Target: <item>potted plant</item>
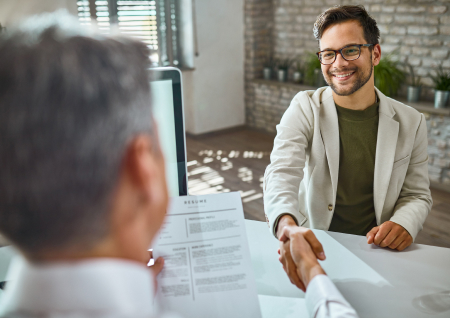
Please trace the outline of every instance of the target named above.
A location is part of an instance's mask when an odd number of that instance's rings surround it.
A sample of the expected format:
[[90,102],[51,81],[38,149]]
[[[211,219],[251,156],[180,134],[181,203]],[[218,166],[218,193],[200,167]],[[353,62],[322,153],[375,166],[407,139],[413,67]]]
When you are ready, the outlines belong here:
[[396,94],[401,85],[404,81],[405,77],[405,73],[399,68],[399,63],[392,59],[393,54],[391,54],[384,57],[382,57],[378,65],[374,67],[374,72],[375,86],[385,95],[390,97]]
[[296,83],[301,83],[303,79],[303,75],[304,71],[303,72],[303,67],[301,59],[297,59],[296,63],[295,64],[295,70],[293,74],[293,81]]
[[265,63],[264,62],[263,77],[266,80],[270,80],[272,77],[272,71],[274,68],[276,64],[276,63],[272,56],[268,56]]
[[278,81],[283,82],[285,82],[287,78],[287,73],[289,68],[292,64],[292,60],[288,58],[284,58],[286,59],[279,59],[277,64],[278,68]]
[[444,71],[443,67],[441,62],[436,71],[436,76],[430,75],[435,85],[435,95],[434,104],[435,108],[445,108],[448,102],[450,93],[450,71]]
[[407,101],[410,102],[418,102],[419,98],[420,98],[421,86],[421,77],[419,76],[415,76],[414,70],[412,65],[408,63],[406,63],[407,68],[408,67],[409,71],[410,85],[407,86]]
[[307,53],[305,65],[304,64],[305,72],[305,82],[310,85],[320,87],[327,85],[327,84],[323,77],[321,69],[321,64],[316,54],[311,52]]

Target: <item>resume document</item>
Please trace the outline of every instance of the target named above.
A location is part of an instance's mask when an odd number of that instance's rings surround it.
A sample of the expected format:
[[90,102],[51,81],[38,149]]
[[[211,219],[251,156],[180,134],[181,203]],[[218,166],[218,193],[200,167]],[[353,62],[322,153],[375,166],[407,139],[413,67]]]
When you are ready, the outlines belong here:
[[153,247],[154,257],[164,256],[165,262],[163,270],[158,276],[158,286],[157,297],[161,309],[180,313],[185,318],[216,318],[243,317],[260,318],[261,314],[245,229],[243,210],[239,192],[197,196],[185,196],[172,198],[165,222]]

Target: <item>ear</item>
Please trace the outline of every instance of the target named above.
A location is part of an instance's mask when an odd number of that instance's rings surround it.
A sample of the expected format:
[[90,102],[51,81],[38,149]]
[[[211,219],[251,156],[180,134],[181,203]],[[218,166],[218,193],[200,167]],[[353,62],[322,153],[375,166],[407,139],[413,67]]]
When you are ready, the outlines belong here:
[[124,172],[128,177],[132,185],[140,196],[140,199],[148,203],[156,201],[163,195],[165,184],[165,180],[162,176],[165,174],[164,167],[164,161],[158,145],[154,142],[150,136],[144,135],[138,135],[131,140],[126,151],[125,159],[123,169]]
[[378,44],[377,44],[373,46],[372,58],[372,62],[374,66],[378,65],[380,61],[381,57],[381,46]]

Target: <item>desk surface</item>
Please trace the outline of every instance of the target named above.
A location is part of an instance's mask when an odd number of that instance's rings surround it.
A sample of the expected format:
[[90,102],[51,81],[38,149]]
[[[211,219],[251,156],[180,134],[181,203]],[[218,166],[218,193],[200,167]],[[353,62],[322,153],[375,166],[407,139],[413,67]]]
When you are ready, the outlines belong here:
[[[404,251],[400,252],[367,244],[365,237],[325,231],[313,230],[323,245],[327,259],[321,263],[324,269],[340,291],[356,310],[361,317],[430,317],[450,317],[450,249],[417,244],[413,244]],[[297,298],[289,303],[292,305],[286,316],[294,317],[293,310],[304,313],[304,293],[291,284],[278,260],[278,242],[270,233],[266,223],[246,220],[247,234],[249,242],[253,266],[260,300],[264,299],[273,300],[273,304],[277,303],[276,299],[280,298],[279,302],[287,302],[287,298]],[[268,309],[264,309],[262,304],[264,318],[269,318]]]
[[[368,245],[364,237],[317,230],[313,230],[323,245],[327,259],[321,263],[326,272],[344,296],[352,305],[361,317],[450,317],[450,249],[416,244],[412,244],[407,250],[400,252]],[[259,297],[264,318],[307,317],[304,299],[304,293],[291,284],[278,261],[278,242],[270,233],[266,223],[246,220],[247,233]],[[0,276],[4,278],[9,261],[14,253],[10,247],[0,248]]]

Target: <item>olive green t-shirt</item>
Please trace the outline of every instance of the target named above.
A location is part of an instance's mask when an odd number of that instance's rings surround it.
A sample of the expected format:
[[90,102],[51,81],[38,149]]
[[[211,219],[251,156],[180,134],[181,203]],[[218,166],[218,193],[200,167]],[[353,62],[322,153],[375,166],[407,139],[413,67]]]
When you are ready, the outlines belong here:
[[360,235],[366,235],[373,227],[377,227],[374,206],[373,192],[375,157],[379,116],[378,111],[378,102],[363,110],[353,110],[341,107],[336,105],[339,126],[340,150],[338,182],[335,209],[331,224],[328,230],[332,231]]

